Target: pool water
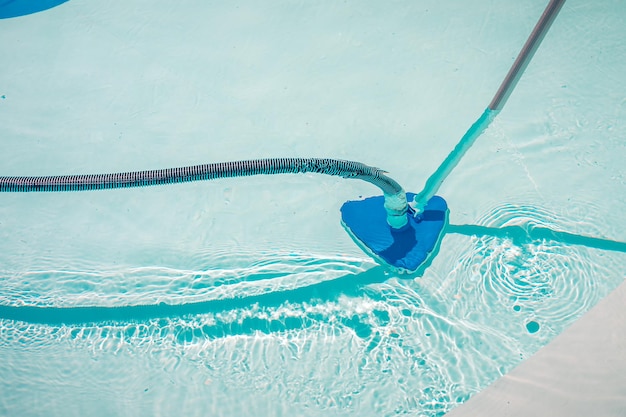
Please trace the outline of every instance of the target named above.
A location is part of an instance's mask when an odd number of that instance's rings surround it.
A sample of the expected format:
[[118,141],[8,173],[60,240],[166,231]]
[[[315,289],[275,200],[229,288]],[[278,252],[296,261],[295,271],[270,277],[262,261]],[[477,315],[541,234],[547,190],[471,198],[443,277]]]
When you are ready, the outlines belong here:
[[[626,268],[625,118],[626,8],[619,0],[598,4],[572,0],[566,3],[507,104],[440,189],[450,208],[450,220],[437,255],[422,276],[397,275],[360,251],[340,225],[339,207],[345,202],[379,193],[369,184],[315,175],[264,176],[101,192],[0,195],[0,415],[190,415],[301,415],[443,415],[533,354],[624,281]],[[0,175],[52,175],[130,171],[245,159],[286,156],[347,158],[383,168],[409,191],[417,192],[485,108],[547,3],[543,1],[467,3],[453,0],[367,4],[347,2],[85,2],[73,0],[39,13],[0,21],[2,68],[0,72]]]

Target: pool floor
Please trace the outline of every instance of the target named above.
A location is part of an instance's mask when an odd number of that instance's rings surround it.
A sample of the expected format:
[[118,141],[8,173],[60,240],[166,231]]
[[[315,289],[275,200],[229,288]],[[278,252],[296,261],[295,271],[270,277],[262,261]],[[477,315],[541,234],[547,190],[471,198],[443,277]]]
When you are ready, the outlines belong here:
[[[618,338],[601,346],[617,371],[624,333],[599,331],[624,317],[600,301],[622,304],[626,264],[626,145],[626,45],[625,2],[568,0],[501,113],[470,149],[438,191],[451,209],[439,251],[422,275],[401,275],[380,265],[357,247],[339,223],[341,204],[380,193],[368,183],[312,174],[247,177],[127,190],[75,193],[0,193],[0,416],[162,415],[441,416],[457,407],[459,414],[501,394],[517,407],[512,411],[501,402],[485,405],[506,415],[544,402],[526,403],[538,386],[559,399],[547,406],[567,406],[569,395],[604,374],[585,359],[567,384],[533,372],[550,370],[532,362],[570,363],[588,348],[583,335]],[[359,161],[385,170],[409,192],[417,192],[483,112],[548,1],[505,2],[448,0],[398,1],[393,3],[260,1],[214,2],[85,2],[71,0],[39,13],[0,20],[0,138],[0,176],[59,175],[136,171],[271,157],[324,157]],[[599,402],[609,413],[620,409],[619,380],[611,386],[571,400],[582,411]],[[608,382],[622,375],[617,372],[604,376]]]

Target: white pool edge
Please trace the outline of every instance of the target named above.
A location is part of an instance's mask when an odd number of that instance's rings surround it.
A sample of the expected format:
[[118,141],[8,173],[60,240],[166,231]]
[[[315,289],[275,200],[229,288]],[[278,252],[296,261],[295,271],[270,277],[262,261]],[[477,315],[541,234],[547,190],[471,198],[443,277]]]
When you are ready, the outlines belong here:
[[547,345],[510,372],[460,406],[448,413],[446,417],[485,416],[567,416],[571,417],[606,416],[626,416],[626,281]]

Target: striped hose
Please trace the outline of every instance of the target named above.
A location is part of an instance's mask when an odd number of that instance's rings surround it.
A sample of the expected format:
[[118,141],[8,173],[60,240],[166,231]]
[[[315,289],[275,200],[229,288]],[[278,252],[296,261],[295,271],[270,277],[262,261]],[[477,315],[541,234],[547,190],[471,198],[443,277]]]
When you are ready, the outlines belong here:
[[396,229],[406,224],[407,203],[404,190],[396,181],[384,175],[385,171],[358,162],[321,158],[274,158],[209,164],[177,168],[109,174],[103,174],[26,177],[22,176],[0,177],[0,192],[46,192],[79,191],[139,187],[243,176],[300,173],[316,173],[364,180],[378,187],[383,191],[389,224]]

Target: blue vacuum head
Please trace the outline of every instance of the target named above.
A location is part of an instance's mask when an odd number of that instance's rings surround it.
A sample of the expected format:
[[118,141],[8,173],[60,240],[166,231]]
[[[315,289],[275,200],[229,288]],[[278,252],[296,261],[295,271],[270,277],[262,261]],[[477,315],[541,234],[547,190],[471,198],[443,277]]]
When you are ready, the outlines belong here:
[[[448,208],[444,199],[438,196],[434,196],[427,202],[423,212],[416,216],[409,206],[408,221],[407,225],[400,229],[392,229],[387,222],[387,213],[384,207],[384,196],[377,196],[355,201],[348,201],[341,206],[342,224],[353,239],[364,251],[385,264],[402,273],[410,273],[423,272],[439,249],[443,229],[448,220]],[[411,201],[416,194],[407,193],[407,200]]]

